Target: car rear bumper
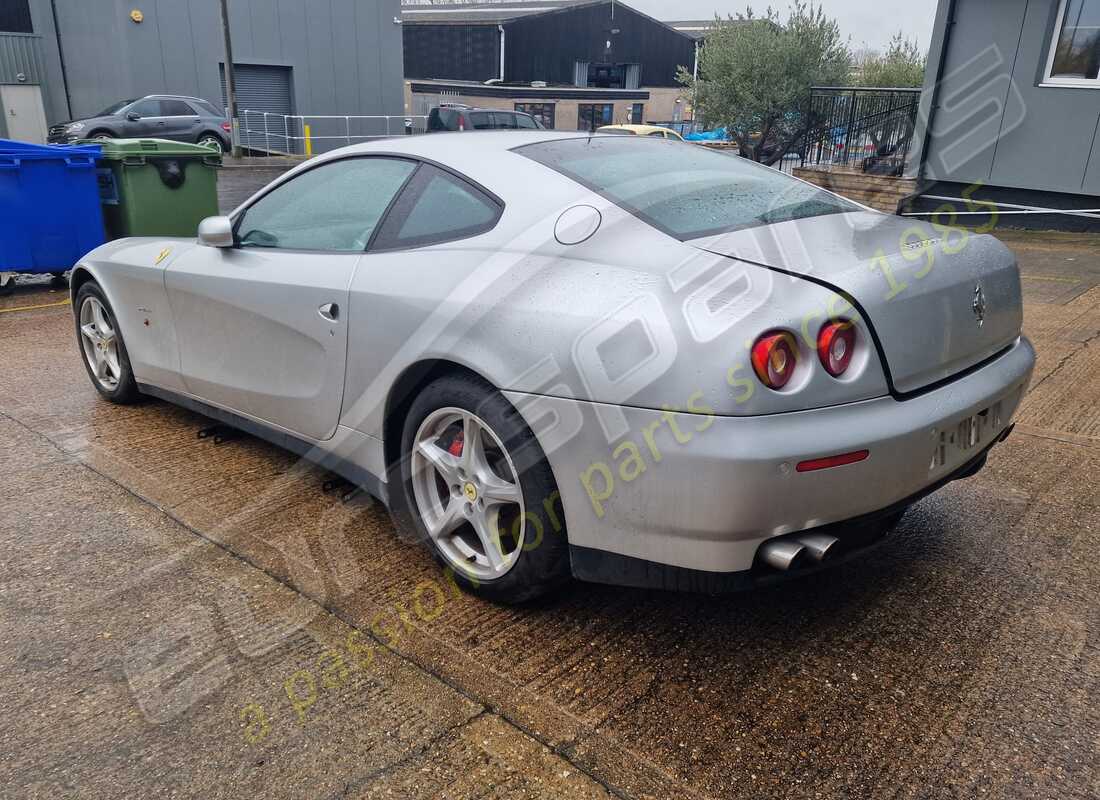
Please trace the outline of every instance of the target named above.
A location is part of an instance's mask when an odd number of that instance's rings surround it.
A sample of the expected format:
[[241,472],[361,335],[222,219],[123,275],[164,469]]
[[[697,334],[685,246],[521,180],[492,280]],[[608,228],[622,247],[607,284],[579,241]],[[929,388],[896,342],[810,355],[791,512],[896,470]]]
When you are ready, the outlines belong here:
[[[592,578],[600,573],[591,560],[601,553],[702,573],[732,573],[751,569],[760,544],[769,538],[853,520],[862,521],[904,506],[955,477],[968,475],[1011,424],[1034,367],[1034,349],[1023,337],[1000,356],[948,384],[904,400],[887,397],[808,411],[753,417],[710,417],[623,407],[631,433],[608,445],[589,403],[506,392],[545,444],[554,437],[543,430],[548,420],[575,419],[578,409],[586,421],[580,433],[547,451],[560,490],[577,576]],[[869,455],[860,462],[809,472],[797,471],[799,462],[867,449]],[[981,439],[967,447],[953,446],[949,437],[960,434],[960,425],[980,415]]]

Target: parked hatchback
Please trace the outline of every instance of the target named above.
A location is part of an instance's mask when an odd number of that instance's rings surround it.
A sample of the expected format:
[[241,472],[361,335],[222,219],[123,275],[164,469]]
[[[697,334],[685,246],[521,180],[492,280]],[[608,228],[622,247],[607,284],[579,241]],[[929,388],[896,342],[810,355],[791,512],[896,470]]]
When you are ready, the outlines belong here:
[[427,132],[459,131],[505,129],[544,129],[543,125],[533,116],[522,112],[492,109],[485,109],[454,105],[456,106],[442,106],[431,109],[428,119]]
[[66,144],[79,139],[102,138],[159,138],[201,144],[227,151],[230,146],[230,124],[223,112],[207,101],[195,97],[164,95],[151,95],[141,98],[121,101],[90,117],[57,124],[50,127],[48,141],[57,144]]

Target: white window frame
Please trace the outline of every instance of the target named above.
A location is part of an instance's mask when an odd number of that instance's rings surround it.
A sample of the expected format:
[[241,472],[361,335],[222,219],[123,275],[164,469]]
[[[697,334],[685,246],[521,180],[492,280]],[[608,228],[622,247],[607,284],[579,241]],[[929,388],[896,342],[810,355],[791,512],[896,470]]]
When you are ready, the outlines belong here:
[[1041,86],[1049,87],[1068,88],[1100,89],[1100,76],[1092,79],[1086,78],[1061,77],[1052,75],[1057,48],[1067,9],[1068,0],[1060,0],[1058,12],[1053,31],[1048,46],[1048,57]]

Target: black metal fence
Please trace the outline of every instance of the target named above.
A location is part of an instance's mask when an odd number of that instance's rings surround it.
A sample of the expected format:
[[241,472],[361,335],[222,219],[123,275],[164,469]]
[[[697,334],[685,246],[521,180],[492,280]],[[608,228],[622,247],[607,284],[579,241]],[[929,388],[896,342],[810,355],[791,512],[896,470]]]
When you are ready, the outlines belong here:
[[913,137],[921,90],[913,88],[812,87],[810,104],[811,128],[804,141],[801,160],[803,166],[839,167],[858,170],[874,174],[900,176],[903,172]]

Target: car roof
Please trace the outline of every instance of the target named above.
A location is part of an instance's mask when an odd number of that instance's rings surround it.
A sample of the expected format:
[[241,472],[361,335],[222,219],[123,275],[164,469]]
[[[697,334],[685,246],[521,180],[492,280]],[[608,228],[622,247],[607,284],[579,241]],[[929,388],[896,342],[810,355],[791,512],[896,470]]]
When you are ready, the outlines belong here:
[[503,129],[478,131],[476,136],[451,131],[412,136],[394,136],[341,148],[318,157],[325,159],[350,155],[383,152],[406,154],[450,164],[450,158],[457,157],[464,161],[469,157],[482,158],[501,154],[521,146],[556,140],[586,138],[596,135],[582,131],[526,130]]
[[514,148],[546,142],[597,137],[613,139],[612,135],[577,132],[528,129],[520,130],[504,129],[469,132],[443,132],[412,136],[395,136],[340,148],[316,157],[307,163],[316,163],[355,155],[378,154],[404,155],[441,164],[486,185],[507,181],[508,163],[513,159],[525,159],[520,155],[511,152]]
[[528,113],[512,109],[505,109],[475,106],[470,106],[458,104],[444,104],[435,108],[442,110],[450,110],[468,112],[494,112],[516,114],[522,114],[526,116],[532,116]]
[[647,134],[659,132],[669,132],[671,129],[662,126],[639,124],[613,124],[609,125],[601,126],[601,129],[609,129],[631,131],[637,134]]
[[192,96],[168,94],[150,94],[138,99],[140,100],[153,99],[177,99],[184,100],[208,102],[200,98]]

